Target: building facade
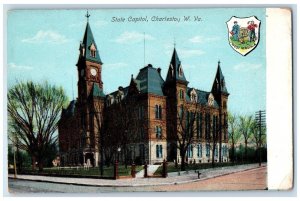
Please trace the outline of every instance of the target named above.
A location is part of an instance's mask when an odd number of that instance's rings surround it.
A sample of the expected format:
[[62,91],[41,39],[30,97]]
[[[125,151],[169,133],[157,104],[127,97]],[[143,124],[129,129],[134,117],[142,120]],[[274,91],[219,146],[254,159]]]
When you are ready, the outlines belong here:
[[59,131],[59,146],[62,166],[74,166],[87,164],[98,166],[100,162],[109,163],[115,160],[128,163],[142,163],[146,162],[151,164],[160,163],[164,160],[181,162],[180,151],[186,153],[185,162],[193,162],[200,163],[211,162],[211,160],[228,162],[227,102],[229,94],[227,90],[224,76],[221,71],[220,62],[218,62],[216,74],[211,91],[207,92],[190,87],[184,73],[184,66],[181,62],[175,47],[168,68],[168,72],[165,81],[161,75],[161,68],[155,68],[150,64],[140,69],[136,77],[132,75],[128,86],[119,88],[110,94],[104,94],[102,78],[102,63],[97,46],[88,21],[87,23],[83,39],[79,47],[80,52],[77,64],[78,78],[78,96],[76,100],[72,100],[67,108],[63,109],[58,127]]

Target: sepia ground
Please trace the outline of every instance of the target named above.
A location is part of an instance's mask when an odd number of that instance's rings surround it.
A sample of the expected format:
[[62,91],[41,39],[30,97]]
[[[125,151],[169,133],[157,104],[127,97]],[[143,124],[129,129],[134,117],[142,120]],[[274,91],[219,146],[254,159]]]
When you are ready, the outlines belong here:
[[[267,167],[266,166],[257,168],[234,173],[194,182],[174,185],[152,186],[126,187],[103,187],[85,186],[65,184],[58,184],[45,182],[41,182],[21,180],[17,180],[9,179],[8,182],[9,191],[11,196],[25,195],[22,193],[92,193],[115,192],[164,192],[169,191],[173,192],[180,191],[205,191],[240,190],[263,190],[267,189]],[[43,194],[46,195],[52,195],[50,194]]]

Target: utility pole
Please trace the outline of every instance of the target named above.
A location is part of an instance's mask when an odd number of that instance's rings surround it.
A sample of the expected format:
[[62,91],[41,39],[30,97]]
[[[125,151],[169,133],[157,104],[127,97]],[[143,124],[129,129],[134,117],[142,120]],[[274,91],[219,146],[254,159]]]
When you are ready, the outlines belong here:
[[255,115],[256,123],[257,127],[258,125],[259,131],[259,140],[258,138],[259,142],[259,166],[261,166],[261,152],[262,136],[262,128],[265,127],[266,116],[266,112],[261,110],[260,109],[257,113],[256,111],[256,117]]

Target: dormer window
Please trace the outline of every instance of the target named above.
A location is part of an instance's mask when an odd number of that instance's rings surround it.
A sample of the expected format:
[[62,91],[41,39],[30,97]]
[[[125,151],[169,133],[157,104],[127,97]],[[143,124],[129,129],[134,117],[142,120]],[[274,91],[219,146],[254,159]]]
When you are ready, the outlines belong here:
[[183,77],[181,76],[183,76],[183,72],[181,64],[179,67],[179,76]]
[[91,57],[94,57],[95,59],[96,55],[96,48],[94,44],[92,43],[90,47],[90,53]]
[[172,78],[174,75],[174,69],[172,64],[170,64],[171,74]]
[[197,93],[195,89],[193,89],[190,94],[191,102],[197,102]]
[[214,100],[214,96],[210,93],[208,97],[208,104],[209,106],[213,106]]

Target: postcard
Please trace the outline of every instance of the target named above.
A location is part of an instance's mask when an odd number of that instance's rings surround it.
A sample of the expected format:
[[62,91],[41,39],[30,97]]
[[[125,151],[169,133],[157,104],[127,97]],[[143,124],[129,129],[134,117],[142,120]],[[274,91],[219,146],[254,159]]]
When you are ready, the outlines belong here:
[[[291,86],[292,67],[291,10],[284,8],[184,8],[140,9],[8,10],[7,15],[7,61],[5,66],[7,90],[6,120],[7,150],[7,189],[10,194],[21,195],[25,193],[49,193],[153,192],[251,190],[288,190],[293,188],[292,95]],[[276,108],[280,108],[282,114],[279,118]]]

